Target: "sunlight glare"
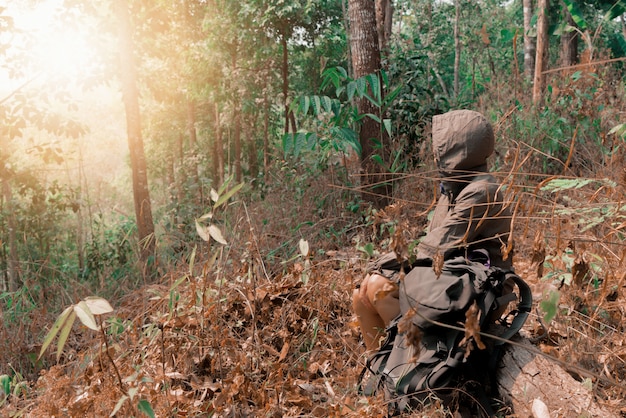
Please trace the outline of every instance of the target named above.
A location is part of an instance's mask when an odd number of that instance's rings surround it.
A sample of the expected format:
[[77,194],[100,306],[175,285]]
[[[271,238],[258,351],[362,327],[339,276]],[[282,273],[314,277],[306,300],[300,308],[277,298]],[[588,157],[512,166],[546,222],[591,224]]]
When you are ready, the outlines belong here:
[[59,77],[75,81],[81,77],[81,73],[87,68],[94,57],[93,48],[89,46],[87,26],[78,21],[68,24],[59,18],[68,11],[64,8],[62,0],[47,0],[35,4],[31,7],[23,6],[15,15],[16,26],[27,33],[30,39],[29,53],[32,57],[35,73],[43,73],[50,79],[55,79]]

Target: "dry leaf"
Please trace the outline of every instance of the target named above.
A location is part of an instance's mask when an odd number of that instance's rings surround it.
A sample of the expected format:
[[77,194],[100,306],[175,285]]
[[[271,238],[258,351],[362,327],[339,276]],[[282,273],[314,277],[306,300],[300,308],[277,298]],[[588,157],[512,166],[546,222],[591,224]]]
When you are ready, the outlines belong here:
[[481,312],[475,300],[471,307],[466,312],[465,331],[465,335],[459,344],[459,346],[466,346],[465,358],[468,357],[472,349],[471,341],[473,340],[478,348],[482,350],[486,348],[485,344],[482,342],[480,334],[481,331],[480,326],[480,316]]

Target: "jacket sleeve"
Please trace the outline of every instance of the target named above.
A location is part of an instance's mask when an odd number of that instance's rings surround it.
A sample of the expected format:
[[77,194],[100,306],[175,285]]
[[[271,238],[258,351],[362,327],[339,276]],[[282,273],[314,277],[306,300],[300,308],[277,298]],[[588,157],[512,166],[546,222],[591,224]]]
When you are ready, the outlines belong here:
[[498,204],[493,202],[495,191],[487,184],[482,182],[477,184],[471,184],[464,188],[446,214],[437,224],[433,226],[418,246],[417,259],[432,258],[439,252],[446,259],[456,250],[465,248],[479,237],[484,235],[485,223],[488,219],[490,213],[494,213]]

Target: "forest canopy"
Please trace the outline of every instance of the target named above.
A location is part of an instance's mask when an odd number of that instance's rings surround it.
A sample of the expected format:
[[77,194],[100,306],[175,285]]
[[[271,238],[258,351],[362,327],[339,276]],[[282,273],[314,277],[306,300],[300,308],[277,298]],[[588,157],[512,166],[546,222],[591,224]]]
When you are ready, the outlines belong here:
[[[0,353],[0,406],[17,415],[26,411],[54,414],[52,406],[70,402],[73,416],[97,407],[97,413],[166,411],[174,406],[195,413],[240,413],[363,414],[378,406],[358,401],[354,379],[339,372],[344,364],[356,375],[363,361],[358,332],[352,325],[350,296],[369,259],[402,243],[410,255],[424,233],[438,188],[430,141],[431,117],[457,108],[478,109],[493,123],[497,143],[489,166],[514,197],[515,264],[538,294],[537,315],[549,329],[551,354],[623,381],[622,324],[626,250],[626,84],[626,3],[622,0],[565,1],[249,0],[29,0],[0,3]],[[93,386],[78,400],[57,398],[38,403],[37,375],[68,379],[78,358],[92,365],[98,356],[101,377],[117,395],[98,406]],[[145,378],[182,392],[166,402],[151,393]],[[65,321],[61,341],[45,340],[60,314]],[[91,317],[86,306],[100,306],[90,296],[111,304],[113,311]],[[619,389],[598,385],[596,396],[607,401],[619,398]],[[246,359],[219,353],[244,345],[252,354]],[[84,351],[104,338],[110,346],[98,355]],[[173,355],[183,347],[190,350],[184,367]],[[104,351],[122,371],[104,370]],[[277,382],[295,378],[298,395]],[[271,355],[282,365],[279,371],[268,372]],[[157,331],[169,359],[159,358]],[[135,357],[138,342],[147,347],[143,358]],[[250,388],[266,380],[258,394]]]

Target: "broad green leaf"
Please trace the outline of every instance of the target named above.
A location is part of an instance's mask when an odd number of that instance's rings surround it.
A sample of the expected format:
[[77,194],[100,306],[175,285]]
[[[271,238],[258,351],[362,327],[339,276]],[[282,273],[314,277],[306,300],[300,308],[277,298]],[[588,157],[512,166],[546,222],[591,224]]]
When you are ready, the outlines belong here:
[[609,132],[609,134],[617,134],[617,135],[622,137],[626,137],[626,123],[622,123],[612,128]]
[[89,309],[88,305],[83,301],[82,301],[74,306],[74,311],[78,317],[81,322],[86,326],[91,329],[96,331],[100,330],[93,315]]
[[391,120],[389,119],[384,119],[383,121],[383,125],[387,134],[390,136],[392,135],[392,129]]
[[216,225],[213,224],[208,227],[208,231],[211,237],[221,244],[226,245],[227,245],[227,241],[224,239],[220,230]]
[[375,103],[376,103],[380,104],[381,100],[382,94],[380,83],[380,80],[377,74],[367,74],[366,78],[371,88],[373,96]]
[[118,401],[115,406],[109,417],[114,417],[119,411],[125,402],[129,399],[127,395],[123,395]]
[[305,97],[301,97],[300,102],[300,112],[304,115],[306,115],[308,112],[310,104],[310,98],[307,96],[303,96]]
[[112,312],[114,310],[107,300],[99,297],[89,296],[84,299],[85,302],[89,308],[89,309],[93,315],[100,315]]
[[347,88],[347,100],[350,101],[352,100],[356,92],[357,88],[357,83],[354,81],[352,81],[348,83]]
[[214,208],[217,208],[223,204],[228,200],[235,194],[243,187],[245,183],[242,182],[226,192],[220,196],[219,200],[215,203]]
[[319,115],[321,112],[321,104],[320,97],[318,96],[313,96],[312,99],[313,99],[312,102],[313,107],[314,115]]
[[382,123],[381,122],[380,118],[376,115],[371,113],[367,113],[366,116],[370,117],[370,118],[378,123]]
[[556,315],[559,301],[560,297],[560,293],[556,290],[552,290],[549,294],[548,298],[540,302],[540,307],[544,314],[543,319],[545,324],[549,324]]
[[57,342],[57,362],[59,361],[64,346],[71,330],[76,317],[76,312],[72,309],[68,317],[60,331],[59,336]]
[[204,225],[201,225],[196,219],[195,223],[196,227],[196,230],[201,239],[207,242],[211,241],[210,240],[210,236],[207,229]]
[[564,0],[564,4],[565,3],[569,12],[577,26],[582,30],[584,30],[587,28],[587,24],[581,11],[576,0]]
[[5,374],[0,376],[0,387],[5,395],[5,396],[10,394],[11,392],[11,377]]
[[322,96],[321,98],[321,102],[323,107],[325,111],[330,113],[332,110],[332,103],[331,99],[327,96]]
[[593,179],[574,178],[576,179],[555,179],[551,180],[541,187],[541,191],[547,191],[556,192],[571,189],[578,189],[587,185],[596,180]]
[[356,80],[355,81],[356,85],[356,89],[359,97],[363,97],[366,95],[367,89],[367,84],[366,80],[362,77]]
[[73,310],[73,306],[69,306],[61,313],[46,336],[43,343],[39,354],[38,359],[40,359],[45,351],[49,346],[65,323]]
[[138,410],[151,418],[155,418],[155,414],[150,404],[147,400],[143,399],[139,401],[137,406]]

